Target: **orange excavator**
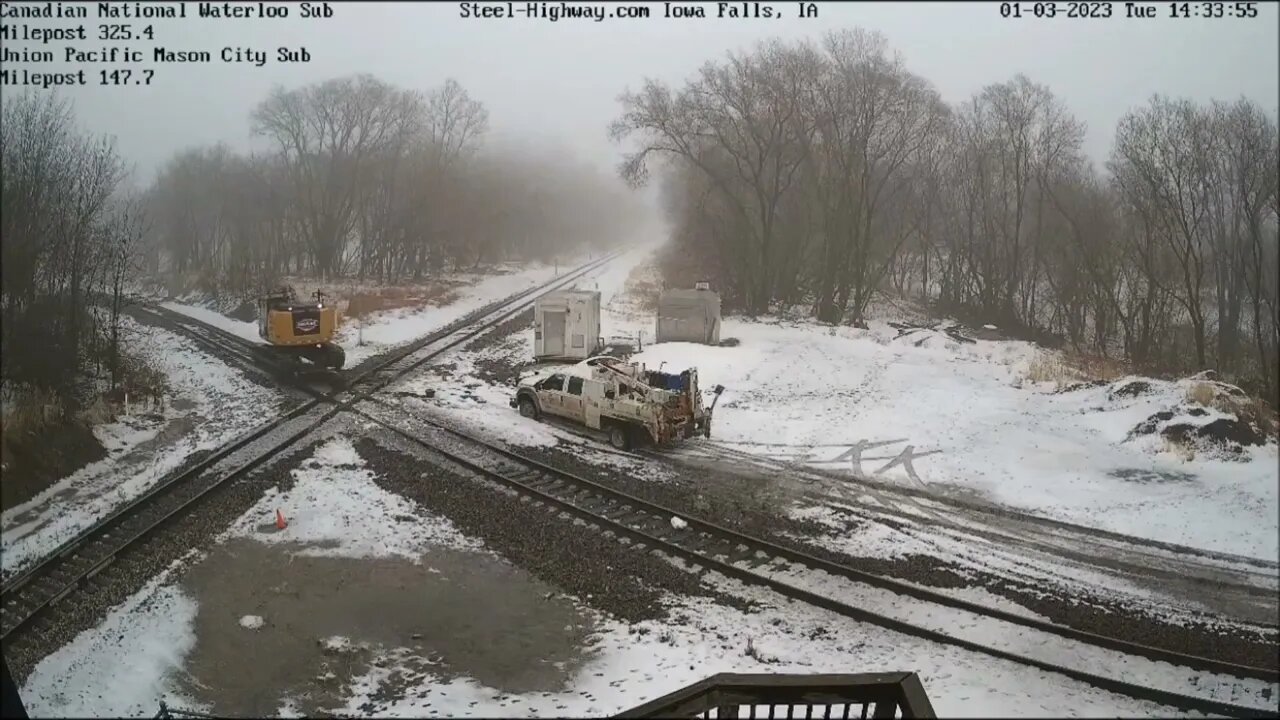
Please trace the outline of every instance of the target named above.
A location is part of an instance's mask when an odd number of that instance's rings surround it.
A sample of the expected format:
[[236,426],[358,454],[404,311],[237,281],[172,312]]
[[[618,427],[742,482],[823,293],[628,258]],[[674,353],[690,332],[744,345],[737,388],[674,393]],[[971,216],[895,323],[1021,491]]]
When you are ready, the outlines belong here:
[[305,360],[318,367],[333,370],[341,370],[345,361],[345,354],[341,346],[333,341],[341,321],[336,304],[325,302],[325,296],[319,289],[313,294],[314,302],[302,302],[290,286],[258,297],[259,309],[258,323],[260,337],[277,352],[290,356],[297,361]]

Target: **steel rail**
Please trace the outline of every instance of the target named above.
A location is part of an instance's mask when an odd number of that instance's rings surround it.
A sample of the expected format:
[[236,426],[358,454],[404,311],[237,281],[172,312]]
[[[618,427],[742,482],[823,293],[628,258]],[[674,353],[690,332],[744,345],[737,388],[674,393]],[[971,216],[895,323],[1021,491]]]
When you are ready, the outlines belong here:
[[[849,605],[717,559],[722,556],[765,554],[764,564],[780,559],[915,598],[1116,651],[1188,667],[1195,670],[1275,682],[1280,680],[1280,672],[1156,648],[1053,624],[965,601],[825,560],[679,512],[525,456],[499,445],[421,416],[414,419],[484,451],[498,455],[516,468],[487,466],[360,409],[354,411],[394,433],[443,456],[465,468],[574,515],[672,555],[750,584],[763,586],[787,596],[855,619],[928,640],[947,644],[1069,677],[1109,691],[1182,709],[1240,717],[1280,717],[1280,712],[1238,705],[1151,688],[1023,656]],[[736,552],[714,554],[701,547],[709,540],[734,548]],[[666,523],[673,516],[683,518],[691,531],[675,531]],[[645,531],[636,515],[666,531]],[[604,508],[584,507],[583,494]],[[684,540],[689,547],[678,544],[672,537]]]
[[[359,366],[354,382],[378,378],[345,402],[332,397],[310,399],[222,447],[192,467],[152,487],[138,497],[118,507],[86,529],[64,543],[0,588],[0,640],[6,640],[30,625],[55,604],[79,590],[120,555],[173,518],[190,509],[212,490],[252,471],[315,430],[339,412],[352,409],[351,403],[368,397],[432,359],[527,310],[535,298],[561,288],[617,258],[622,253],[614,251],[544,283],[489,304],[420,339]],[[333,404],[319,418],[227,472],[205,480],[204,473],[223,459],[321,405],[325,400]],[[387,376],[377,377],[394,365],[429,347],[422,357]],[[187,496],[174,494],[186,490]]]

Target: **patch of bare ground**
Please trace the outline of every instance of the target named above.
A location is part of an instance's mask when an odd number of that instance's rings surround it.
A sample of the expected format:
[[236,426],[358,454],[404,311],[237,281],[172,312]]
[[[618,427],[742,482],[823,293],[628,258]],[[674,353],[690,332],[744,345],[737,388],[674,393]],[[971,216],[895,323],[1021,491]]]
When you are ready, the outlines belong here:
[[[511,353],[482,354],[474,360],[475,376],[488,383],[496,385],[513,385],[528,366]],[[494,327],[465,346],[465,351],[473,353],[483,353],[487,350],[494,349],[509,341],[519,332],[528,331],[533,322],[533,310],[531,308]]]
[[441,281],[427,286],[381,288],[374,290],[359,291],[348,294],[338,294],[335,298],[346,316],[360,318],[374,312],[387,312],[409,308],[414,309],[430,306],[438,307],[448,305],[456,301],[461,295],[460,289],[466,283]]
[[530,308],[493,327],[464,346],[464,352],[480,352],[505,342],[509,337],[518,332],[528,330],[534,322],[534,316],[533,307]]
[[123,408],[123,402],[131,392],[137,406],[139,396],[160,401],[169,393],[167,376],[142,359],[127,355],[122,359],[121,382],[115,390],[98,395],[79,408],[46,392],[30,391],[18,394],[11,407],[0,421],[0,509],[7,510],[31,499],[55,483],[88,465],[107,457],[107,451],[92,431],[93,426],[114,421]]
[[[376,667],[394,669],[362,712],[375,714],[391,701],[402,699],[428,671],[435,679],[472,678],[484,686],[511,693],[562,690],[585,660],[584,645],[595,625],[571,601],[521,570],[488,554],[442,547],[429,548],[416,562],[403,558],[316,557],[298,554],[299,547],[240,538],[222,544],[183,575],[183,589],[197,601],[196,644],[187,657],[181,679],[184,690],[222,714],[254,717],[273,715],[286,697],[308,717],[328,714],[344,704],[347,686]],[[395,522],[413,523],[417,518],[402,515]]]
[[1097,385],[1110,382],[1131,374],[1131,368],[1123,362],[1115,359],[1092,355],[1054,351],[1039,351],[1032,360],[1028,368],[1026,379],[1032,382],[1052,382],[1058,390],[1072,389],[1090,384]]
[[58,481],[83,467],[106,457],[108,453],[85,422],[73,418],[45,426],[38,432],[9,429],[7,422],[0,430],[0,493],[0,509],[7,510],[30,500]]

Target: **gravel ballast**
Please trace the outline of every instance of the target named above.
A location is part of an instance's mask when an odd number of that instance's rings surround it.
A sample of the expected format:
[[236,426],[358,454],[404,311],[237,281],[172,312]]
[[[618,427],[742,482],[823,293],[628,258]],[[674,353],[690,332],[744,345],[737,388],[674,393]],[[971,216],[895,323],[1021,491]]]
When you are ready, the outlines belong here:
[[[830,533],[828,528],[782,516],[782,506],[771,507],[771,495],[749,492],[740,475],[700,466],[695,477],[685,477],[679,482],[649,482],[575,457],[576,448],[567,449],[521,448],[520,454],[696,518],[863,571],[941,589],[979,587],[1010,600],[1055,622],[1070,627],[1145,645],[1265,668],[1280,668],[1280,633],[1273,633],[1264,640],[1242,631],[1233,631],[1203,623],[1174,624],[1128,608],[1105,597],[1089,594],[1051,594],[1055,587],[1026,588],[1013,585],[1008,579],[946,562],[930,556],[914,555],[901,559],[854,557],[794,539],[794,535],[817,537]],[[678,467],[669,468],[679,477]]]
[[666,617],[662,596],[664,592],[715,597],[744,609],[743,601],[716,593],[704,587],[695,576],[645,551],[637,551],[522,499],[519,495],[478,479],[428,451],[410,447],[400,438],[379,433],[376,441],[367,437],[355,442],[357,450],[377,476],[375,482],[385,490],[407,497],[426,509],[451,520],[464,534],[482,539],[487,547],[547,583],[560,588],[590,607],[631,623]]

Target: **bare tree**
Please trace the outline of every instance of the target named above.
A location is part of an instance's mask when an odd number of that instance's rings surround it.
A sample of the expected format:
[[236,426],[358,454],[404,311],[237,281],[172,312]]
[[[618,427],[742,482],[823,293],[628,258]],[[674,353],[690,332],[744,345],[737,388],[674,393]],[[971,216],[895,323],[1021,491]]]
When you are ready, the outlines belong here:
[[1154,373],[1216,367],[1275,401],[1280,357],[1278,146],[1275,119],[1247,100],[1207,107],[1158,97],[1121,120],[1104,174],[1082,157],[1084,127],[1048,88],[1020,75],[989,86],[954,108],[946,107],[924,81],[909,74],[881,36],[856,30],[827,35],[821,48],[766,42],[752,53],[705,65],[696,78],[677,90],[653,81],[621,97],[622,115],[610,128],[615,139],[637,139],[620,172],[633,185],[645,182],[651,158],[664,158],[664,207],[673,226],[672,249],[664,267],[671,282],[716,277],[729,307],[760,313],[774,303],[809,302],[820,321],[862,323],[867,301],[877,292],[916,293],[955,312],[979,315],[1036,339],[1067,342],[1077,351],[1125,358]]
[[405,145],[417,129],[421,118],[421,98],[415,92],[398,90],[368,75],[333,80],[295,90],[276,89],[253,113],[253,133],[271,138],[277,145],[291,178],[303,234],[321,277],[331,277],[337,272],[354,225],[360,185],[367,179],[373,160]]
[[948,110],[931,86],[904,70],[900,57],[889,57],[887,43],[882,36],[853,31],[831,34],[825,40],[828,62],[812,92],[815,133],[807,155],[822,209],[824,241],[816,313],[819,320],[836,322],[851,308],[855,324],[862,324],[862,315],[874,291],[908,238],[919,231],[921,216],[914,204],[923,191],[930,150],[935,148],[948,117]]
[[623,114],[610,128],[615,141],[640,136],[640,149],[629,154],[622,167],[623,177],[637,187],[645,182],[648,172],[646,162],[651,155],[677,157],[701,169],[717,187],[746,232],[741,257],[748,310],[757,313],[767,311],[776,277],[773,265],[781,256],[775,231],[784,195],[791,187],[804,160],[806,142],[813,129],[804,116],[805,88],[818,66],[817,54],[808,46],[790,47],[776,41],[761,44],[751,55],[730,54],[723,65],[706,64],[697,79],[676,94],[656,81],[647,81],[640,93],[622,95]]
[[0,379],[5,384],[53,391],[68,402],[76,400],[99,335],[90,315],[90,301],[106,277],[101,259],[110,201],[123,175],[123,166],[110,141],[78,133],[70,104],[53,96],[28,93],[6,101],[0,119],[0,185],[0,226],[3,284],[0,299],[5,360]]
[[126,294],[126,285],[134,279],[141,268],[142,248],[143,239],[147,232],[147,221],[142,199],[135,195],[131,195],[115,201],[103,228],[104,266],[108,275],[109,309],[108,365],[112,390],[121,383],[120,316]]
[[[1208,158],[1216,144],[1208,117],[1188,101],[1172,101],[1156,96],[1149,106],[1123,118],[1117,131],[1116,147],[1110,166],[1122,193],[1133,208],[1138,209],[1145,230],[1160,240],[1159,250],[1169,252],[1177,265],[1177,280],[1165,284],[1162,273],[1153,273],[1150,280],[1177,301],[1187,313],[1194,339],[1197,366],[1207,366],[1206,322],[1203,293],[1210,250],[1208,221],[1211,168]],[[1142,245],[1146,253],[1155,249]]]

